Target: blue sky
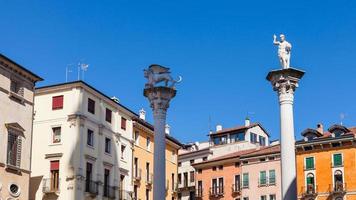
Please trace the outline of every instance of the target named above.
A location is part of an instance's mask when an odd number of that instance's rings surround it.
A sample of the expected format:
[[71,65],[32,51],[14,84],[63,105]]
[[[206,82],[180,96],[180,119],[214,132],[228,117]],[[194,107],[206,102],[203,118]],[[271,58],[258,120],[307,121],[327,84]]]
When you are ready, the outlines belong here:
[[[1,5],[0,19],[1,35],[0,40],[1,52],[46,79],[39,86],[57,83],[65,81],[65,68],[69,64],[81,61],[91,64],[84,77],[87,82],[110,96],[117,96],[123,104],[136,111],[143,107],[148,111],[149,119],[152,119],[148,101],[141,95],[144,84],[143,69],[149,65],[155,63],[170,67],[175,76],[182,75],[184,80],[178,87],[177,97],[172,101],[168,116],[168,121],[172,128],[172,135],[184,142],[206,140],[209,129],[209,117],[213,128],[217,124],[229,127],[243,124],[245,118],[249,112],[251,120],[260,122],[271,134],[273,139],[279,138],[279,110],[276,93],[272,91],[271,85],[265,79],[268,71],[279,67],[275,48],[272,44],[272,34],[285,33],[289,42],[293,44],[291,65],[307,71],[296,93],[295,102],[295,127],[297,137],[304,128],[315,127],[320,121],[327,127],[335,123],[340,123],[340,114],[344,113],[343,123],[347,126],[356,126],[356,49],[356,1],[331,1],[202,1],[198,0],[164,1],[31,1],[2,0]],[[68,79],[76,80],[76,73],[74,68]]]

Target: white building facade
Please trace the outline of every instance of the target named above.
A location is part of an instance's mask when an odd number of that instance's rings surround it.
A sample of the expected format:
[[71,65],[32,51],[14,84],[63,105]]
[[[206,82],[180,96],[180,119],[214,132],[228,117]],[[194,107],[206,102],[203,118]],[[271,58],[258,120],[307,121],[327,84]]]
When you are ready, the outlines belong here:
[[67,83],[43,87],[36,89],[35,100],[35,113],[33,131],[32,169],[31,180],[31,194],[30,199],[56,199],[60,200],[83,199],[124,199],[128,199],[133,190],[132,181],[132,118],[136,114],[94,88],[82,81]]

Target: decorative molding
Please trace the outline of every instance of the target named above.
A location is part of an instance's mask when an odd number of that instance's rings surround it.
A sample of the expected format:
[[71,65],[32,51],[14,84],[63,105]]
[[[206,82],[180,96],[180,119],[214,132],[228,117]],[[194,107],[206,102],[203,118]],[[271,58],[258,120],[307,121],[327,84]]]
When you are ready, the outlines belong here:
[[45,159],[54,158],[59,158],[63,156],[63,153],[54,153],[52,154],[45,154]]

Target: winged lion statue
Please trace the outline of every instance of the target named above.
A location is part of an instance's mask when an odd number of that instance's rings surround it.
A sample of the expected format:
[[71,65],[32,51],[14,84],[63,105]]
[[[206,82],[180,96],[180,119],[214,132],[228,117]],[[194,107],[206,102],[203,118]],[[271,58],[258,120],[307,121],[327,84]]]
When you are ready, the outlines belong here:
[[[145,85],[146,88],[154,87],[158,85],[159,83],[163,82],[165,87],[174,87],[176,83],[178,83],[182,81],[182,77],[180,75],[178,80],[174,80],[170,74],[171,73],[169,68],[165,67],[155,64],[151,65],[150,64],[149,68],[144,70],[144,77],[148,79],[148,81]],[[170,86],[169,84],[170,82]]]

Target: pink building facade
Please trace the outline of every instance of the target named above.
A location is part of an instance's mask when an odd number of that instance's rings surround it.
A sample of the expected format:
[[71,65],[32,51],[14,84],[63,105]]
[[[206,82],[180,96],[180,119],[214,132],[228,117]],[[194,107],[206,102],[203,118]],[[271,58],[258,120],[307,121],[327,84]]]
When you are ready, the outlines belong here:
[[281,200],[281,186],[280,151],[280,145],[275,145],[270,147],[262,148],[254,152],[246,154],[240,157],[241,167],[241,186],[242,190],[241,194],[241,200]]

